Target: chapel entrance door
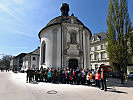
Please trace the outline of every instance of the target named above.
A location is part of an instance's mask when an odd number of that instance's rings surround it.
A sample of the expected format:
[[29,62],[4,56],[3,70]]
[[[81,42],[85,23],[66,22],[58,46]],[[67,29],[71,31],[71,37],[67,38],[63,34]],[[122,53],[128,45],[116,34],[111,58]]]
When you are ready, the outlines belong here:
[[70,59],[68,64],[69,68],[70,70],[70,68],[75,69],[78,67],[78,60],[74,59]]

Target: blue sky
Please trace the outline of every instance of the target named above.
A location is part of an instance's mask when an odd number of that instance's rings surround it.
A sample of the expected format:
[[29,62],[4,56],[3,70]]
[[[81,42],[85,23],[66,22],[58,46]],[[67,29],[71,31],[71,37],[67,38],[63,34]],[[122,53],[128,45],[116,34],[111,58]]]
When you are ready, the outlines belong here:
[[[38,35],[39,31],[53,18],[61,15],[60,10],[60,8],[61,4],[65,2],[69,4],[70,8],[69,16],[73,13],[77,17],[91,30],[92,34],[100,32],[105,32],[107,28],[106,23],[106,19],[108,7],[108,0],[0,0],[0,54],[12,55],[16,55],[22,52],[23,52],[27,53],[32,51],[37,48],[40,44],[40,39],[39,41]],[[133,5],[133,0],[128,0],[128,9],[130,16],[131,21],[133,22],[133,8],[132,3]],[[2,57],[1,55],[0,58]]]

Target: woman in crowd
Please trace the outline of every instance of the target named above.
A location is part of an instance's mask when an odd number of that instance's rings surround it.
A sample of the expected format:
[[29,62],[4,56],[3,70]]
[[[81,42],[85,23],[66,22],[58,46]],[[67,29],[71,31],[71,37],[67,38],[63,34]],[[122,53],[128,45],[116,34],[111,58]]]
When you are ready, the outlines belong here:
[[91,87],[94,80],[93,79],[93,75],[91,71],[90,72],[90,79],[89,77],[90,81],[90,82]]
[[86,76],[86,78],[88,86],[90,86],[90,72],[89,70]]
[[48,82],[51,83],[52,75],[52,73],[50,69],[48,72]]
[[95,79],[96,87],[100,88],[100,70],[97,71],[96,69]]

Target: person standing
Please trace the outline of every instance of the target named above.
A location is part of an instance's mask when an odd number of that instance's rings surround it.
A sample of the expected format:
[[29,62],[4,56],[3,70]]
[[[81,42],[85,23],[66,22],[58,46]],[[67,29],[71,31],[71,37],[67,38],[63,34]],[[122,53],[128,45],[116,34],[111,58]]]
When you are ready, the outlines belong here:
[[65,67],[62,74],[62,79],[63,77],[62,82],[62,83],[66,84],[66,72]]
[[29,76],[30,72],[30,67],[29,67],[26,72],[27,73],[26,80],[27,83],[31,81],[29,81],[30,79],[29,80],[30,74]]
[[90,86],[90,72],[89,70],[86,76],[86,78],[88,86]]
[[52,73],[50,69],[48,72],[48,82],[51,83],[52,75]]
[[75,72],[76,76],[76,84],[79,85],[80,83],[80,76],[81,74],[79,69],[77,68]]
[[56,73],[57,75],[57,71],[54,67],[53,72],[53,83],[56,83],[56,78],[57,80]]
[[47,78],[48,74],[48,69],[45,69],[45,75],[44,73],[45,81],[46,82],[48,82],[48,76]]
[[97,71],[96,69],[95,79],[96,85],[96,87],[100,88],[100,70]]
[[36,67],[35,72],[35,81],[38,82],[38,71]]
[[86,77],[84,76],[86,76],[85,69],[82,69],[81,72],[81,84],[84,85],[86,81]]
[[90,79],[90,84],[92,87],[93,79],[93,75],[91,71],[90,70],[90,74],[89,81]]
[[73,84],[77,83],[76,82],[75,70],[74,68],[73,70]]
[[32,82],[32,68],[30,68],[28,74],[29,72],[29,83]]
[[124,84],[124,70],[121,68],[120,72],[121,84]]
[[67,68],[66,73],[66,83],[69,84],[70,80],[70,73],[69,68]]
[[73,72],[71,68],[69,73],[70,79],[70,84],[73,84]]
[[31,76],[32,74],[31,79],[33,83],[35,79],[35,69],[33,67],[32,69]]
[[43,80],[43,75],[44,77],[43,73],[44,75],[43,70],[43,68],[41,68],[40,71],[39,75],[40,73],[40,80],[42,83]]
[[107,78],[107,73],[108,72],[104,71],[103,67],[101,70],[101,77],[102,89],[101,90],[107,91],[107,82],[106,84]]
[[63,71],[60,67],[59,69],[59,83],[62,83],[63,77],[62,72],[63,74]]

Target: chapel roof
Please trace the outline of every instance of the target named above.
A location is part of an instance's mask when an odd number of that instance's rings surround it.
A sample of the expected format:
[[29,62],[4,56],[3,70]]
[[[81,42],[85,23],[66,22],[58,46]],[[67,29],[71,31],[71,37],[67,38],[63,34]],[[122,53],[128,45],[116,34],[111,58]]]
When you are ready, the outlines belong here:
[[76,17],[75,17],[73,13],[71,14],[73,15],[69,16],[69,5],[67,3],[63,3],[60,9],[61,11],[61,16],[56,17],[53,19],[40,31],[38,36],[39,36],[40,39],[40,35],[41,31],[51,26],[60,24],[65,23],[72,23],[71,20],[72,18],[73,20],[73,24],[83,25],[83,27],[89,31],[91,34],[91,32],[80,20]]
[[75,19],[74,20],[74,24],[77,24],[84,25],[77,17],[73,16],[59,16],[55,18],[50,21],[46,26],[47,27],[55,24],[64,23],[71,23],[71,18]]

